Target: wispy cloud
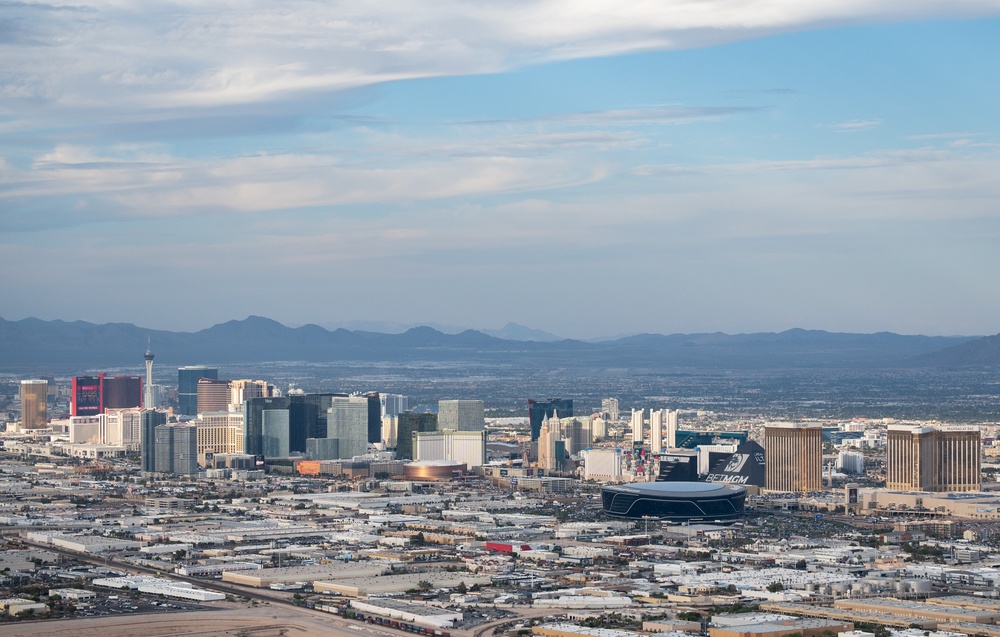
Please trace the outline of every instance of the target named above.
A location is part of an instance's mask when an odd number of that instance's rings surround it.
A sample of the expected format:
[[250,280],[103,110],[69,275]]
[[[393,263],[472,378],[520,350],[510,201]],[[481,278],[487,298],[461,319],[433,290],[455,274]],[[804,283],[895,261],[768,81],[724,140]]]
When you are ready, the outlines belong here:
[[498,120],[477,120],[457,123],[466,125],[543,123],[551,122],[575,126],[630,126],[638,124],[679,124],[719,119],[736,115],[763,110],[762,107],[678,107],[649,108],[560,113],[546,116]]
[[825,127],[841,133],[850,133],[864,131],[881,125],[881,120],[877,119],[869,119],[867,120],[852,120],[840,123],[825,126]]
[[928,140],[943,139],[945,140],[959,138],[966,138],[981,137],[986,135],[986,133],[960,132],[947,132],[945,133],[937,133],[914,135],[907,136],[906,139],[911,140]]

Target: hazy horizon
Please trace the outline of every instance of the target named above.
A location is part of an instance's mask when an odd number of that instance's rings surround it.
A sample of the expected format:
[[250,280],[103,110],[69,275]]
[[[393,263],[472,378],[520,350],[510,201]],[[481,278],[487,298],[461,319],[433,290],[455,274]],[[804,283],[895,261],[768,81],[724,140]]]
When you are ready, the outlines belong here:
[[[399,334],[416,327],[429,327],[446,334],[456,334],[468,330],[483,332],[498,332],[510,326],[527,330],[543,332],[559,339],[568,339],[590,341],[603,341],[644,334],[658,334],[666,336],[678,334],[698,334],[721,333],[731,335],[761,333],[779,333],[791,330],[801,330],[840,333],[872,334],[879,333],[893,333],[905,336],[951,337],[962,338],[991,336],[996,333],[976,334],[939,334],[894,332],[890,330],[877,330],[870,332],[847,332],[816,327],[794,326],[778,330],[766,330],[725,332],[720,330],[695,330],[687,332],[623,332],[608,334],[582,335],[581,336],[557,334],[531,325],[510,321],[504,325],[490,326],[468,326],[438,323],[433,321],[408,323],[406,324],[373,320],[348,321],[336,323],[324,323],[316,321],[309,321],[298,323],[281,321],[262,314],[253,314],[238,318],[233,318],[187,328],[178,328],[143,324],[130,321],[107,321],[106,323],[132,324],[139,328],[180,333],[193,333],[232,321],[243,321],[253,317],[276,321],[286,327],[296,328],[308,325],[315,325],[331,331],[341,328],[353,331],[366,331],[390,334]],[[106,322],[95,322],[84,319],[55,318],[49,319],[31,316],[16,318],[0,315],[0,319],[10,321],[33,319],[71,323],[78,320],[90,323],[101,324]]]

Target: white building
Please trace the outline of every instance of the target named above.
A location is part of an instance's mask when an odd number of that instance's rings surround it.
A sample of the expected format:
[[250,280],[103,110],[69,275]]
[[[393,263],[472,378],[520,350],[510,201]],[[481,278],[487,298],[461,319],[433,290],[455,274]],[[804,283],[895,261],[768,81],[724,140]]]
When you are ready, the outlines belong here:
[[613,449],[592,449],[584,452],[584,479],[602,482],[621,482],[623,478],[623,454]]
[[721,444],[701,445],[697,446],[698,458],[697,462],[699,475],[707,475],[711,470],[711,454],[730,454],[735,453],[738,447],[737,444],[730,443],[728,444]]
[[644,409],[633,409],[631,417],[632,437],[633,443],[642,443],[644,438]]
[[107,409],[103,416],[105,418],[103,443],[109,445],[120,445],[125,447],[130,451],[139,451],[140,446],[142,415],[142,408]]
[[654,410],[650,411],[650,451],[655,454],[663,452],[663,423],[665,410]]
[[225,599],[225,594],[194,588],[191,584],[144,576],[135,576],[131,577],[105,578],[93,580],[94,586],[123,590],[135,590],[146,593],[164,595],[162,596],[197,601],[220,601]]
[[70,417],[68,426],[69,434],[69,442],[72,444],[102,444],[102,415],[96,415],[94,416],[74,416]]
[[87,444],[125,447],[129,451],[139,451],[141,428],[141,409],[137,408],[127,409],[108,409],[105,413],[91,416],[71,416],[68,425],[69,440],[70,444]]
[[864,473],[864,455],[862,452],[850,450],[843,450],[839,452],[836,464],[838,470],[848,474],[857,475]]
[[486,459],[486,431],[450,431],[417,432],[413,433],[413,452],[415,461],[434,460],[446,460],[466,464],[468,468],[482,466]]
[[664,422],[666,438],[665,444],[667,448],[676,448],[676,438],[678,427],[678,410],[666,410],[664,417]]

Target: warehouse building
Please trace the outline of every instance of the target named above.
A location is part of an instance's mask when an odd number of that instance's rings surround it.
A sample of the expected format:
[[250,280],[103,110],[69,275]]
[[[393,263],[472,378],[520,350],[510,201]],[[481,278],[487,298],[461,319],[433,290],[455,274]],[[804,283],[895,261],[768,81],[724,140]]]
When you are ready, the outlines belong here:
[[350,602],[351,607],[366,614],[371,613],[379,616],[443,628],[451,628],[463,619],[463,613],[431,605],[414,603],[390,598],[371,598],[364,600],[354,600]]

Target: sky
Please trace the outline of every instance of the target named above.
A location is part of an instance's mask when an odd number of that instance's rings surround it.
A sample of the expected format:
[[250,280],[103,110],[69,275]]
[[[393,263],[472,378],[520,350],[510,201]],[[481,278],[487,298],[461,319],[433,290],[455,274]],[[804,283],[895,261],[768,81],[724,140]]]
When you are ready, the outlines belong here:
[[1000,328],[1000,0],[719,0],[478,2],[474,0],[340,3],[310,0],[221,2],[94,0],[56,4],[0,1],[0,317],[127,322],[151,328],[191,331],[254,314],[292,325],[427,324],[493,329],[511,321],[566,337],[586,338],[643,332],[758,332],[791,329],[983,336]]

